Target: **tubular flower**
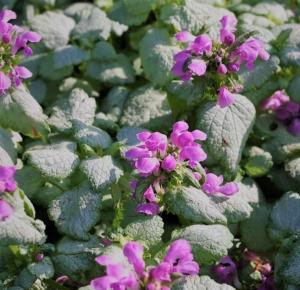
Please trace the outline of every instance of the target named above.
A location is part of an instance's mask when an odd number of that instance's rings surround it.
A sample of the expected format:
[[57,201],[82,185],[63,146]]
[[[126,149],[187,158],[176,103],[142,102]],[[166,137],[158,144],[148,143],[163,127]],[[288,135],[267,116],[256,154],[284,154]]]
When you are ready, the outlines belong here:
[[16,182],[14,179],[16,171],[16,168],[13,166],[0,166],[0,194],[6,192],[13,192],[16,190],[17,186]]
[[33,52],[30,43],[36,43],[41,40],[41,36],[37,33],[30,31],[26,31],[22,28],[9,22],[17,17],[15,12],[10,10],[2,10],[0,13],[0,49],[1,53],[0,60],[0,66],[1,70],[0,75],[0,95],[4,95],[11,87],[17,87],[21,84],[23,79],[26,79],[32,76],[32,74],[29,70],[24,67],[19,65],[23,57],[29,57]]
[[143,258],[144,252],[144,247],[135,241],[129,242],[123,247],[123,253],[131,267],[122,263],[114,263],[109,256],[103,255],[96,258],[96,262],[101,265],[106,267],[106,275],[95,279],[91,281],[91,287],[95,290],[122,289],[130,289],[134,290],[145,289],[162,289],[166,290],[171,288],[172,284],[181,276],[191,275],[195,275],[199,273],[199,266],[193,259],[193,257],[189,243],[185,240],[176,240],[171,245],[165,257],[161,263],[155,266],[151,265],[147,266]]
[[[225,15],[220,20],[221,27],[220,30],[220,41],[212,41],[209,35],[203,34],[196,36],[187,31],[178,32],[175,36],[176,40],[181,43],[183,49],[174,55],[174,64],[172,68],[172,73],[183,81],[186,82],[192,79],[201,78],[213,84],[206,89],[209,96],[218,92],[217,103],[222,108],[232,105],[235,99],[233,93],[237,93],[241,91],[242,87],[238,82],[237,74],[241,66],[245,65],[248,70],[254,69],[254,63],[258,58],[265,60],[269,60],[269,54],[264,48],[263,42],[252,37],[248,38],[237,38],[235,34],[236,32],[237,20],[234,15]],[[214,93],[212,88],[217,88]],[[216,71],[219,77],[215,77]],[[298,122],[295,126],[298,127]]]
[[274,112],[277,121],[286,127],[291,134],[296,136],[300,136],[300,105],[290,100],[289,96],[285,94],[285,92],[281,90],[277,91],[271,96],[265,100],[261,104],[261,108],[264,110],[269,110]]
[[136,212],[148,215],[157,215],[160,211],[160,203],[166,188],[172,180],[176,179],[179,183],[183,181],[185,172],[189,172],[189,178],[192,178],[194,183],[199,183],[199,188],[203,182],[202,188],[207,194],[221,193],[225,195],[231,195],[237,192],[238,188],[236,184],[232,182],[222,185],[223,181],[223,177],[218,177],[212,173],[206,175],[198,171],[202,168],[200,163],[207,159],[207,155],[201,146],[201,142],[206,140],[207,137],[205,133],[199,130],[189,131],[189,127],[187,123],[183,121],[179,121],[174,124],[169,138],[165,135],[158,132],[153,133],[145,131],[137,134],[137,138],[141,143],[129,149],[124,153],[124,157],[131,162],[137,176],[131,181],[129,185],[133,198],[139,201],[139,205],[136,208]]

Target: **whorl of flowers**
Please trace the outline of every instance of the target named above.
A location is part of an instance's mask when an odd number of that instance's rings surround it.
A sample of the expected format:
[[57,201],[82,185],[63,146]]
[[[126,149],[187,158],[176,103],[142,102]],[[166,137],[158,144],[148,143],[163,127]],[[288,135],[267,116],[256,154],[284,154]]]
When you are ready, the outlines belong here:
[[271,96],[265,100],[261,104],[261,108],[264,110],[269,110],[274,112],[277,121],[285,126],[290,133],[296,136],[300,136],[300,105],[297,103],[291,101],[288,95],[282,90],[278,90]]
[[31,56],[33,52],[28,43],[35,43],[41,41],[41,36],[35,32],[25,30],[19,26],[9,23],[9,22],[17,17],[15,12],[10,10],[2,10],[0,13],[0,83],[0,95],[4,94],[12,87],[18,87],[21,83],[23,79],[31,78],[32,74],[28,69],[23,66],[19,65],[23,57]]
[[[16,190],[17,186],[16,182],[14,179],[14,175],[15,177],[16,170],[14,166],[0,166],[0,196],[5,192],[13,192]],[[9,203],[2,199],[0,199],[0,222],[5,220],[10,217],[13,212],[14,211],[12,207]]]
[[200,142],[205,141],[207,137],[205,133],[199,130],[188,131],[189,127],[187,123],[183,121],[178,121],[173,125],[173,129],[169,138],[164,134],[157,132],[153,133],[146,131],[137,134],[137,138],[140,142],[138,145],[131,148],[125,152],[125,158],[129,160],[138,175],[138,179],[134,179],[130,183],[131,190],[135,193],[138,189],[139,185],[146,182],[147,186],[143,191],[141,202],[136,209],[137,212],[149,215],[155,215],[159,213],[160,209],[160,202],[167,186],[169,182],[180,179],[180,174],[186,170],[190,171],[193,181],[202,186],[202,190],[208,194],[221,193],[227,195],[231,195],[237,192],[238,188],[236,184],[232,182],[222,185],[223,181],[223,176],[218,176],[212,173],[207,173],[203,170],[200,170],[202,161],[206,160],[207,155],[203,149]]
[[144,249],[142,245],[134,241],[126,243],[123,249],[123,253],[131,267],[122,263],[115,263],[108,255],[103,255],[96,258],[97,263],[106,267],[106,275],[95,279],[91,281],[91,287],[96,290],[119,289],[128,289],[137,290],[141,289],[154,290],[168,290],[174,281],[182,276],[191,275],[195,275],[199,273],[199,265],[193,260],[193,256],[190,244],[185,240],[181,239],[173,242],[170,246],[163,260],[158,265],[154,266],[151,265],[147,266],[143,257],[144,253]]
[[[241,91],[242,87],[237,81],[238,77],[237,73],[240,69],[241,65],[245,65],[248,70],[252,70],[255,62],[258,57],[264,60],[269,60],[269,54],[264,48],[263,42],[252,37],[246,36],[237,39],[235,35],[236,30],[237,20],[234,15],[226,15],[220,21],[221,25],[220,34],[220,42],[213,42],[211,38],[206,34],[195,36],[187,31],[183,31],[176,34],[177,41],[185,44],[185,49],[174,55],[174,59],[175,63],[172,69],[172,73],[180,78],[184,81],[188,81],[193,78],[202,77],[209,79],[208,83],[213,82],[209,87],[218,88],[218,103],[222,108],[231,105],[234,101],[234,93]],[[216,92],[209,92],[214,96]]]

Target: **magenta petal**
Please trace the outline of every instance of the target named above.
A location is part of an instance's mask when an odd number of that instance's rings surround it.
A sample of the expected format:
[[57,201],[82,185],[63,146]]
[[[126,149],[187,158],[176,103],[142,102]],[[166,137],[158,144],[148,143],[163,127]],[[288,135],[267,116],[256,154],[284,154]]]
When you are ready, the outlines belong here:
[[233,15],[226,15],[221,18],[220,22],[222,26],[222,28],[230,29],[235,30],[235,28],[237,24],[237,18]]
[[219,89],[218,100],[218,105],[222,108],[229,106],[234,103],[235,99],[234,95],[226,88],[228,87],[223,86]]
[[13,19],[16,19],[17,17],[16,13],[14,11],[10,10],[3,10],[1,11],[0,12],[0,21],[4,22],[8,22]]
[[107,255],[102,255],[97,257],[96,256],[95,260],[97,263],[103,266],[109,265],[111,262],[111,258]]
[[195,35],[194,37],[190,32],[186,31],[182,31],[177,33],[176,34],[175,36],[177,41],[182,42],[184,43],[193,41],[195,39]]
[[97,278],[91,281],[91,287],[95,290],[104,290],[111,289],[111,284],[116,281],[116,279],[110,276],[102,276],[104,277]]
[[38,33],[30,31],[26,32],[22,35],[22,37],[25,41],[34,42],[32,43],[38,42],[40,41],[42,37]]
[[200,269],[198,263],[197,263],[194,261],[184,261],[181,263],[180,261],[176,267],[175,265],[172,272],[175,273],[180,273],[186,275],[196,275],[199,273]]
[[141,141],[145,141],[151,136],[151,132],[146,131],[142,131],[144,132],[141,132],[136,135],[138,140]]
[[170,263],[166,262],[162,262],[162,263],[155,267],[156,268],[151,269],[150,274],[151,278],[152,278],[157,281],[159,281],[170,282],[171,280],[170,273],[171,275],[172,266]]
[[7,180],[5,183],[5,187],[7,192],[14,192],[17,188],[17,183],[13,180]]
[[136,208],[136,212],[141,213],[148,215],[155,215],[159,214],[160,208],[158,204],[154,202],[150,202],[152,203],[147,203],[138,205]]
[[176,262],[179,259],[183,258],[191,253],[191,247],[187,240],[181,239],[180,239],[171,243],[171,244],[164,259],[165,262],[168,262],[172,264]]
[[136,147],[133,147],[125,152],[125,158],[130,160],[135,159],[141,158],[144,157],[149,157],[150,155],[150,151],[149,153],[148,149]]
[[158,169],[160,164],[157,158],[150,158],[144,157],[146,158],[141,158],[136,161],[135,163],[135,167],[140,174],[147,175],[152,173]]
[[124,246],[123,251],[123,253],[127,258],[129,262],[129,263],[133,265],[136,272],[140,275],[142,275],[144,271],[145,265],[144,258],[143,260],[144,249],[142,245],[136,242],[132,241],[133,242],[129,242]]
[[5,91],[11,87],[11,82],[10,78],[3,73],[4,72],[0,72],[0,95],[5,93]]
[[189,145],[193,143],[194,139],[194,137],[192,133],[188,131],[180,133],[177,139],[177,143],[176,145],[181,148],[182,148]]
[[143,195],[146,200],[150,202],[155,202],[156,200],[156,199],[153,188],[151,187],[153,186],[149,186],[146,191],[145,191]]
[[230,182],[225,184],[224,185],[219,187],[218,190],[219,192],[224,194],[225,195],[230,196],[238,192],[239,190],[238,185],[234,182]]
[[10,217],[12,215],[14,211],[10,204],[4,200],[0,200],[0,221],[4,221]]
[[180,153],[180,159],[183,160],[189,160],[195,162],[200,162],[206,160],[207,156],[207,155],[204,151],[200,146],[187,146],[182,149]]
[[17,66],[15,69],[15,73],[21,78],[24,79],[29,78],[33,75],[32,74],[26,67],[22,66]]
[[0,166],[0,180],[5,180],[14,178],[14,177],[16,173],[16,168],[13,166]]
[[210,53],[212,49],[212,41],[208,35],[207,34],[204,34],[197,36],[194,42],[191,46],[192,51],[197,54],[201,54],[205,52],[206,53]]
[[207,134],[203,132],[200,130],[197,129],[191,132],[194,138],[194,140],[196,140],[205,141],[207,138]]
[[170,172],[176,169],[176,167],[177,163],[175,158],[174,157],[174,156],[169,154],[162,162],[161,166],[165,171]]
[[198,59],[193,59],[189,65],[188,67],[192,73],[198,76],[201,76],[205,74],[206,73],[206,69],[207,67],[205,61]]
[[173,130],[173,132],[180,132],[188,130],[189,126],[185,121],[179,121],[175,123],[174,123],[172,128]]
[[119,264],[108,264],[106,267],[106,272],[108,276],[111,276],[117,279],[119,279],[123,278],[127,274],[125,270],[123,265]]
[[288,131],[292,134],[296,136],[300,136],[300,119],[298,118],[294,118],[296,119],[293,119],[291,123],[288,127]]
[[202,186],[202,190],[209,194],[212,194],[217,192],[219,186],[222,184],[223,180],[223,176],[218,176],[212,173],[208,173],[207,175],[206,173],[205,181],[203,185]]
[[228,70],[227,69],[226,65],[222,64],[220,64],[217,69],[217,72],[220,74],[226,74]]

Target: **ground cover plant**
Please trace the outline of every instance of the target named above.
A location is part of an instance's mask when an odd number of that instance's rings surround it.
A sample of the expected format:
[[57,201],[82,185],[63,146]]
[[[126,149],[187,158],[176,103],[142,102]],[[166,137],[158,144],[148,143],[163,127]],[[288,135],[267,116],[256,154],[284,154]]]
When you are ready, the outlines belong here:
[[298,0],[275,1],[235,0],[99,0],[91,1],[50,0],[0,0],[0,289],[11,290],[143,290],[234,290],[300,290],[300,4]]

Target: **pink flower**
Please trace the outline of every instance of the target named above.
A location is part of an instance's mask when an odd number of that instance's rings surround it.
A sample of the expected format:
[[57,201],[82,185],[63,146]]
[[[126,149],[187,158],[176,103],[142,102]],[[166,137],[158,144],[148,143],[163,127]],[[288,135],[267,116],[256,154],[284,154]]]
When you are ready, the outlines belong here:
[[6,23],[13,19],[17,19],[15,18],[17,17],[15,12],[11,10],[1,10],[0,13],[0,21]]
[[235,37],[234,33],[236,30],[237,20],[235,16],[227,15],[226,14],[220,21],[220,22],[222,26],[221,31],[220,29],[221,42],[226,45],[230,45],[234,43],[235,41]]
[[232,52],[232,56],[234,59],[238,59],[239,64],[246,63],[246,67],[249,71],[253,69],[255,60],[259,57],[264,60],[268,60],[270,56],[269,55],[268,53],[264,48],[263,42],[257,39],[251,38],[239,46],[236,50]]
[[183,31],[176,33],[176,35],[175,36],[177,41],[185,43],[188,42],[190,42],[194,41],[195,38],[196,37],[189,32],[187,31]]
[[186,70],[185,65],[190,58],[191,58],[191,54],[189,52],[185,51],[181,51],[174,56],[175,63],[171,70],[174,75],[180,77],[183,81],[187,81],[191,79],[192,75],[192,72],[188,70]]
[[123,251],[124,256],[126,256],[128,260],[129,263],[133,265],[135,270],[137,274],[142,275],[144,271],[145,265],[145,263],[143,259],[144,250],[143,246],[138,243],[133,241],[134,242],[129,242],[124,246]]
[[192,59],[192,60],[188,67],[192,73],[198,76],[201,76],[205,74],[206,73],[206,69],[207,67],[205,61],[204,61],[200,59]]
[[0,166],[0,194],[6,191],[9,192],[13,192],[16,190],[17,186],[16,182],[14,179],[16,171],[16,168],[13,166]]
[[176,169],[176,167],[177,163],[175,157],[170,154],[166,156],[162,162],[161,166],[165,171],[170,172]]
[[212,50],[212,41],[208,35],[207,34],[203,34],[196,37],[193,43],[190,44],[190,48],[192,52],[198,55],[205,53],[209,54]]
[[228,70],[227,69],[226,65],[222,64],[220,64],[217,69],[217,72],[220,74],[226,74]]
[[193,165],[197,165],[194,163],[197,163],[203,161],[207,159],[207,155],[201,147],[200,145],[198,146],[186,146],[181,150],[180,155],[180,159],[183,161],[187,160],[193,163],[190,164],[194,164],[191,166],[194,167]]
[[229,106],[234,103],[235,99],[234,95],[229,91],[227,87],[223,86],[219,89],[218,98],[218,105],[222,108]]
[[203,183],[202,188],[206,193],[210,194],[221,193],[228,196],[232,195],[238,192],[240,190],[239,189],[236,183],[232,182],[227,183],[223,185],[222,186],[223,181],[223,177],[222,175],[218,176],[212,173],[208,173],[206,176],[204,184]]
[[0,96],[6,93],[7,89],[9,89],[11,86],[11,81],[9,77],[7,76],[2,72],[0,72]]
[[263,110],[276,110],[281,107],[284,103],[287,103],[290,99],[288,95],[287,96],[283,90],[278,90],[271,96],[262,102],[260,106]]
[[135,162],[135,167],[139,173],[145,176],[149,175],[155,172],[159,169],[160,164],[157,158],[144,157],[139,159]]
[[32,51],[30,47],[28,46],[28,42],[36,43],[40,41],[41,40],[41,36],[37,33],[36,32],[28,31],[29,32],[25,32],[17,36],[14,45],[12,49],[12,53],[15,54],[21,49],[24,49],[24,53],[27,57],[28,56],[32,55]]
[[14,211],[10,204],[4,200],[1,199],[0,202],[0,221],[2,221],[2,222],[6,220],[12,215]]
[[32,74],[26,67],[22,66],[16,66],[12,71],[10,75],[11,75],[11,79],[13,79],[15,84],[18,87],[21,83],[23,78],[24,79],[31,78]]
[[292,134],[296,136],[300,136],[300,118],[294,118],[288,127],[288,131]]
[[224,256],[221,260],[217,265],[212,268],[212,272],[215,279],[218,283],[225,283],[230,285],[234,285],[237,281],[239,285],[240,283],[238,280],[237,267],[235,263],[229,256]]
[[147,215],[158,215],[160,210],[159,204],[155,202],[149,202],[151,203],[147,203],[141,204],[136,207],[136,211],[137,213],[141,213]]
[[156,199],[153,188],[151,187],[153,186],[149,186],[145,192],[144,192],[143,196],[147,201],[151,202],[155,202],[156,200]]

